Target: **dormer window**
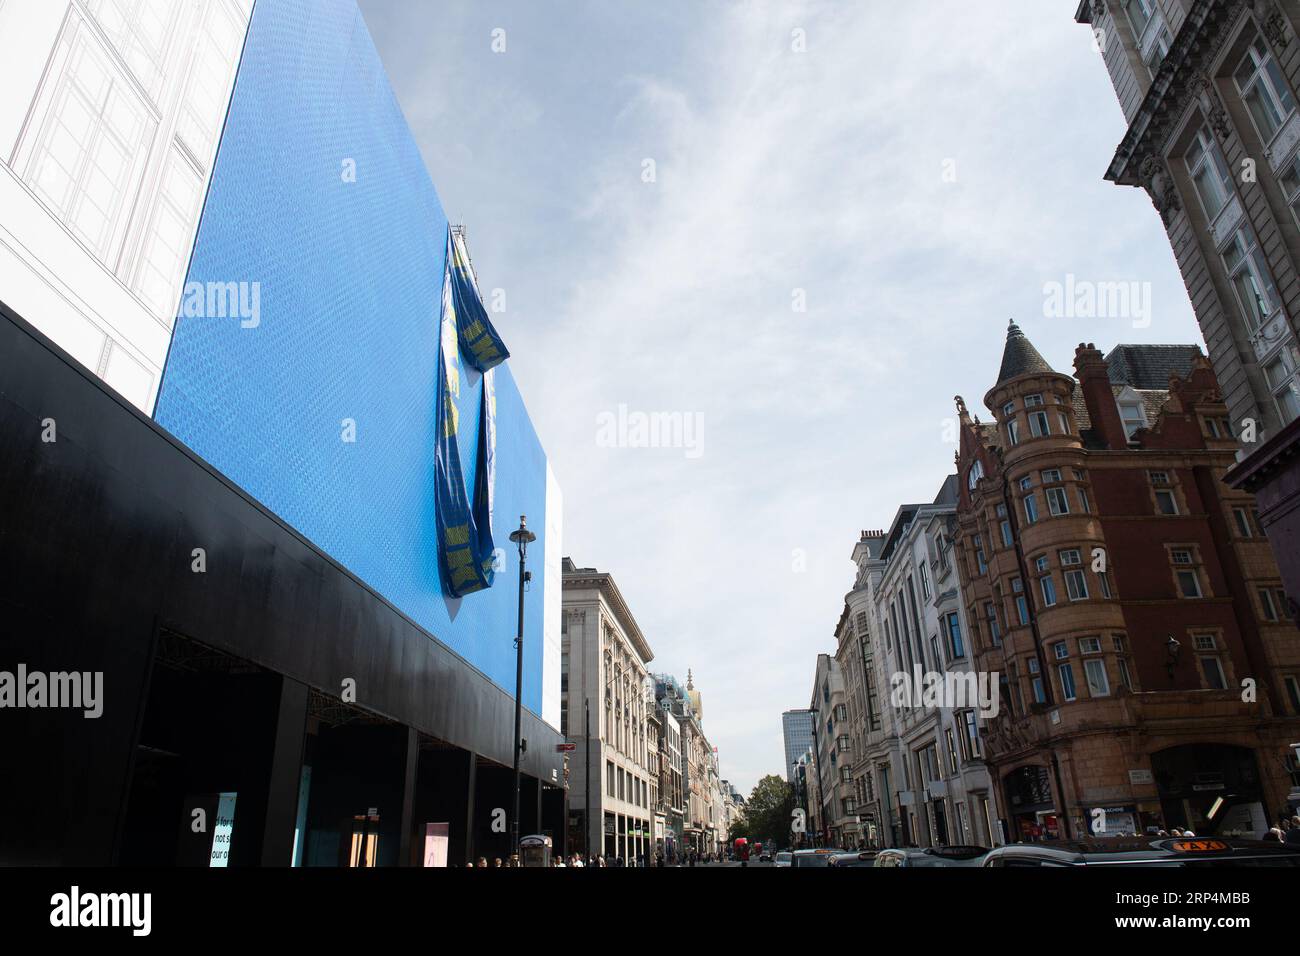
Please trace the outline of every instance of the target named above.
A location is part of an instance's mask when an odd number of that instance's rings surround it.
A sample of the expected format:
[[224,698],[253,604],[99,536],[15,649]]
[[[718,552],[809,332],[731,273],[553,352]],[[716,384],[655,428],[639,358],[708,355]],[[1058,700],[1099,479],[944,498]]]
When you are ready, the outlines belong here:
[[1125,388],[1116,400],[1127,440],[1132,441],[1137,430],[1148,426],[1144,405],[1140,397],[1132,388]]
[[968,489],[973,491],[984,474],[981,461],[976,460],[970,470],[968,477]]

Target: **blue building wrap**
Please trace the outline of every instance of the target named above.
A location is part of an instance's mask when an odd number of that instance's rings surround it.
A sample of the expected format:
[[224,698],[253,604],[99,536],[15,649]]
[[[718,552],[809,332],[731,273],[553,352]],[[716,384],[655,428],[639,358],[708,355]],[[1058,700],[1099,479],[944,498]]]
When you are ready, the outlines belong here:
[[[518,562],[507,536],[523,513],[539,538],[529,551],[533,581],[527,594],[523,705],[541,711],[546,487],[546,458],[507,363],[496,368],[497,420],[495,534],[506,555],[493,588],[458,599],[447,597],[439,572],[434,491],[439,313],[445,262],[447,218],[354,0],[257,0],[185,283],[257,283],[254,317],[178,317],[155,411],[157,422],[494,682],[513,694]],[[480,395],[475,376],[461,389],[459,445],[468,487],[474,487]]]

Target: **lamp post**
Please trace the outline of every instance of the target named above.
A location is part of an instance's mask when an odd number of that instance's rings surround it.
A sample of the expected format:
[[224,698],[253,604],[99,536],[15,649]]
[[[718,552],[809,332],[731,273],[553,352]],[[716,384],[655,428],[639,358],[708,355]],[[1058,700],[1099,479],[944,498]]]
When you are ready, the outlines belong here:
[[521,780],[520,773],[521,743],[521,697],[522,693],[524,601],[525,583],[530,580],[531,574],[525,570],[527,545],[536,540],[536,535],[526,528],[526,516],[521,515],[519,528],[508,536],[517,545],[519,558],[518,613],[517,635],[515,640],[516,656],[516,671],[513,769],[514,775],[512,827],[512,854],[517,858],[519,851],[519,825]]

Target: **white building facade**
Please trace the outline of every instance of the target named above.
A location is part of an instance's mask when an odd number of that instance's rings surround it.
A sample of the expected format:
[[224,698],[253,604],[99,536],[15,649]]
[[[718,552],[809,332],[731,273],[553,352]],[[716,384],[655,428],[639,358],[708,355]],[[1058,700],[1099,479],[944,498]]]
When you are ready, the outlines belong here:
[[[646,666],[654,656],[610,574],[590,568],[578,568],[566,557],[563,578],[563,622],[561,655],[562,733],[577,746],[570,765],[570,832],[574,852],[599,852],[608,859],[620,857],[629,862],[651,852],[654,836],[650,757],[647,730],[654,705],[654,688]],[[586,775],[585,707],[590,707],[590,789]],[[589,793],[591,820],[583,820]]]
[[5,0],[0,5],[0,265],[0,298],[146,414],[152,414],[193,244],[250,19],[253,0]]
[[[853,780],[864,811],[866,841],[878,845],[996,845],[989,775],[983,764],[978,701],[971,697],[955,700],[927,698],[923,691],[928,675],[961,675],[961,681],[949,681],[949,686],[976,687],[972,653],[951,550],[951,529],[956,503],[955,479],[948,479],[933,503],[901,506],[888,533],[864,533],[853,552],[858,571],[854,589],[846,598],[846,619],[852,623],[863,668],[860,732],[864,740],[864,758],[854,767]],[[995,698],[999,690],[995,680],[984,684]]]

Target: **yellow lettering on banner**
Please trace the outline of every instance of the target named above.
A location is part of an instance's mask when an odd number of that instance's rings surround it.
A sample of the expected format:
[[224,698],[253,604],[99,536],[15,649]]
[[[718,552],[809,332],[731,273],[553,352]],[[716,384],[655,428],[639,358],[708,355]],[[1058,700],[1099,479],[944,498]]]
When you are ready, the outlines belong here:
[[484,334],[486,330],[477,318],[466,328],[466,338],[472,341],[477,339]]
[[449,398],[445,400],[445,412],[444,437],[454,437],[458,431],[458,409],[452,400]]
[[457,587],[467,582],[477,581],[477,575],[472,565],[471,565],[454,570],[452,576],[453,585]]
[[461,546],[467,546],[469,543],[469,528],[467,524],[448,527],[445,531],[444,536],[446,546],[450,548]]

